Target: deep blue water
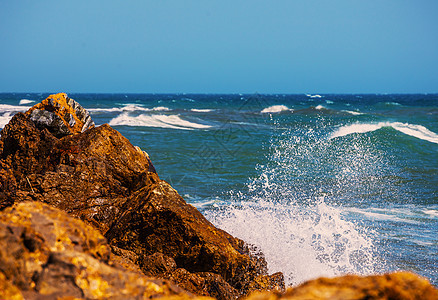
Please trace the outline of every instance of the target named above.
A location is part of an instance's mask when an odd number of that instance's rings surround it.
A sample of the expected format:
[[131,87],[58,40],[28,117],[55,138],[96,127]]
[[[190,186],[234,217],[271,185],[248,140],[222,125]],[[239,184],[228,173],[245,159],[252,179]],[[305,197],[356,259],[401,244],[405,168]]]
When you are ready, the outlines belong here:
[[[425,276],[438,286],[438,95],[252,95],[126,94],[68,94],[89,110],[96,125],[108,123],[118,130],[134,144],[148,152],[161,178],[169,182],[188,202],[197,207],[216,225],[257,246],[266,256],[270,271],[283,271],[289,284],[295,284],[322,275],[330,276],[352,272],[364,274],[397,270],[410,270]],[[16,111],[26,111],[31,105],[46,98],[49,94],[0,94],[0,129]]]

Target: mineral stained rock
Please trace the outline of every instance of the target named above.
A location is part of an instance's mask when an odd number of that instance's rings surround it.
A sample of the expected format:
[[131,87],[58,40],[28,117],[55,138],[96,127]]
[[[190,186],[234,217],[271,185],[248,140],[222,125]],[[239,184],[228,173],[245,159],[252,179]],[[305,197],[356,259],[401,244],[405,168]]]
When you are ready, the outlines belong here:
[[434,300],[438,299],[438,290],[430,284],[427,280],[409,272],[397,272],[389,274],[368,276],[362,277],[363,276],[350,275],[334,278],[320,278],[306,282],[299,286],[294,288],[290,288],[284,293],[255,292],[246,299],[251,300],[275,300],[279,299],[286,300],[300,300],[304,299],[313,300],[321,299],[339,300],[343,300],[347,299],[352,300],[403,300]]
[[22,202],[0,212],[0,278],[0,296],[10,299],[53,299],[65,297],[91,299],[113,298],[120,299],[145,299],[158,296],[173,296],[179,299],[186,299],[194,297],[169,281],[151,278],[112,265],[110,247],[100,232],[89,225],[57,209],[39,202]]
[[[116,130],[105,124],[97,127],[86,125],[91,123],[77,103],[62,93],[49,97],[33,107],[28,112],[16,114],[0,133],[0,209],[25,201],[39,201],[60,209],[98,229],[107,239],[113,250],[119,252],[119,265],[137,265],[146,274],[151,274],[151,269],[159,269],[158,265],[152,266],[156,261],[148,262],[146,257],[159,253],[173,260],[180,273],[164,272],[158,276],[162,278],[175,278],[181,285],[190,286],[184,283],[184,278],[195,278],[202,283],[202,295],[210,295],[209,291],[218,290],[230,291],[224,299],[233,298],[237,295],[244,295],[256,289],[283,289],[284,283],[278,275],[271,277],[267,272],[266,263],[262,255],[253,255],[248,246],[242,241],[215,227],[191,205],[187,204],[169,184],[159,178],[146,152],[134,146]],[[58,115],[47,121],[46,113],[35,113],[36,109]],[[200,288],[193,286],[192,292],[198,292]]]
[[46,128],[56,137],[60,137],[76,133],[81,133],[95,125],[87,111],[78,103],[74,100],[70,98],[64,93],[60,93],[58,94],[52,95],[38,104],[34,106],[26,113],[39,129]]

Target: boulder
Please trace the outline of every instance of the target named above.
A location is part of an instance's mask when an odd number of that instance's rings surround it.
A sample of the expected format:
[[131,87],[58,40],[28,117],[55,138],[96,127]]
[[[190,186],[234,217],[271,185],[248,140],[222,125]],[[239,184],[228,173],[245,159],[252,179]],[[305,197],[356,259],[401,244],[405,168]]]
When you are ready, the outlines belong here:
[[[228,299],[246,294],[255,289],[283,289],[282,277],[268,275],[265,259],[262,254],[254,254],[244,242],[215,227],[195,208],[187,203],[168,183],[160,179],[146,152],[134,146],[116,130],[105,124],[97,127],[87,125],[92,123],[74,101],[63,94],[50,96],[24,114],[18,112],[1,132],[0,143],[0,209],[21,201],[39,201],[60,209],[98,229],[107,239],[112,251],[119,253],[117,263],[121,266],[129,266],[130,270],[165,278],[174,278],[182,285],[190,286],[182,281],[195,278],[205,286],[201,295],[208,295],[215,290],[227,290]],[[183,270],[184,276],[171,275],[177,269]],[[34,112],[40,110],[50,112],[52,117],[47,117],[48,113]],[[164,261],[157,260],[161,254]],[[194,288],[195,293],[200,289]]]
[[342,300],[346,299],[353,300],[360,300],[364,299],[371,300],[385,299],[392,300],[412,300],[416,299],[421,300],[434,300],[438,299],[438,290],[425,279],[409,272],[396,272],[390,274],[366,276],[349,275],[333,278],[320,278],[308,281],[294,288],[290,288],[284,293],[280,293],[256,292],[250,295],[246,300],[271,300],[282,299],[299,300],[304,299],[313,300],[319,299]]
[[0,212],[0,296],[12,299],[53,299],[61,297],[92,299],[113,298],[122,299],[144,299],[160,296],[172,296],[186,299],[194,296],[168,281],[151,278],[113,265],[111,255],[110,248],[102,234],[91,226],[84,223],[55,208],[39,202],[22,202]]

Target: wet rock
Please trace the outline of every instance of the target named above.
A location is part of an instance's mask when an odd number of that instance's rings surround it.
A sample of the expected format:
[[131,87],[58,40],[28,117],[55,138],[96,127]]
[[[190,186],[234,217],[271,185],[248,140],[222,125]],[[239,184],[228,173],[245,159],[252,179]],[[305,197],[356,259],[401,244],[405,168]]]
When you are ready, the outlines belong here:
[[240,293],[225,281],[220,275],[212,273],[206,272],[191,273],[183,268],[178,268],[171,273],[166,277],[184,289],[197,295],[200,295],[213,297],[219,300],[231,299],[235,299],[239,297]]
[[297,287],[288,289],[285,293],[277,293],[257,292],[250,295],[247,300],[262,300],[289,299],[293,300],[304,299],[319,299],[342,300],[346,299],[357,300],[365,299],[372,300],[382,299],[407,300],[417,299],[426,300],[438,299],[438,290],[434,287],[425,279],[409,272],[398,272],[389,274],[369,276],[363,277],[354,275],[350,275],[333,278],[320,278],[306,282]]
[[186,299],[193,296],[166,280],[153,279],[125,269],[112,266],[110,256],[110,247],[103,236],[91,226],[71,217],[60,210],[38,202],[25,202],[16,204],[0,213],[0,294],[4,297],[33,299],[37,298],[52,299],[64,297],[91,299],[114,298],[145,299],[158,296],[177,296]]

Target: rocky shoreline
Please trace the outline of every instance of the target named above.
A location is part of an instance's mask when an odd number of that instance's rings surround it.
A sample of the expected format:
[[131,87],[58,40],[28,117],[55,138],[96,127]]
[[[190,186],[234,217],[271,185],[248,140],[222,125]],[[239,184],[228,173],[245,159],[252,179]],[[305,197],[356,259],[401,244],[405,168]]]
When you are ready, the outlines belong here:
[[0,133],[0,296],[9,299],[55,299],[59,298],[106,299],[142,299],[161,296],[182,298],[211,297],[218,299],[235,299],[241,297],[262,299],[438,299],[438,291],[424,279],[410,273],[396,273],[370,277],[348,276],[331,279],[318,279],[285,291],[282,273],[268,274],[266,262],[263,255],[241,240],[217,228],[192,206],[188,204],[168,183],[160,179],[147,153],[134,146],[117,131],[106,124],[96,127],[85,109],[64,93],[50,96],[24,113],[17,113]]

